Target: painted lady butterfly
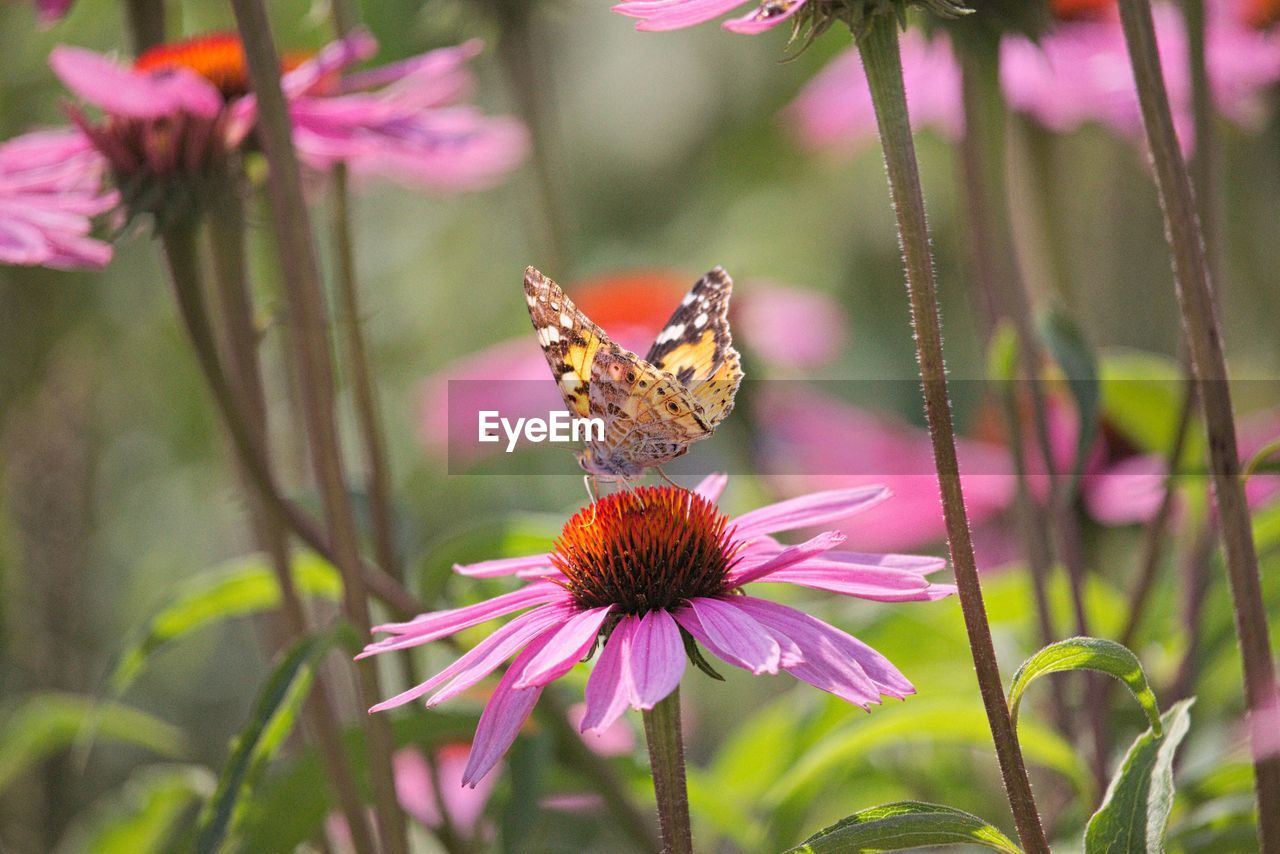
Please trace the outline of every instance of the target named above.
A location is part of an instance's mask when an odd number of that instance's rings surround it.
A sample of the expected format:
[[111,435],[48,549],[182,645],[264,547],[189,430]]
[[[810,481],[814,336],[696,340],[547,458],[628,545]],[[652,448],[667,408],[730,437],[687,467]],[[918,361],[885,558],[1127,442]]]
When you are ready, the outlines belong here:
[[643,359],[611,341],[605,332],[579,311],[555,282],[531,267],[526,270],[524,289],[534,329],[572,416],[600,418],[606,427],[603,441],[588,442],[577,458],[583,470],[607,480],[628,480],[684,454],[693,442],[709,437],[733,408],[735,395],[743,376],[738,352],[733,348],[727,314],[733,281],[719,266],[694,283]]

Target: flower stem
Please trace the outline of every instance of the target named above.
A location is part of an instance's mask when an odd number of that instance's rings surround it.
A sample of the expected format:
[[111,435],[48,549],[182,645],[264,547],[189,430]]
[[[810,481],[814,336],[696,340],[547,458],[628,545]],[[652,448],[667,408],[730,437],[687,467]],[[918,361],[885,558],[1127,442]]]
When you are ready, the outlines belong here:
[[[343,612],[362,636],[369,632],[371,622],[356,527],[341,457],[335,414],[334,385],[326,306],[296,154],[293,148],[290,121],[279,78],[280,63],[262,0],[231,0],[258,105],[258,135],[268,162],[268,191],[272,201],[272,223],[281,255],[293,348],[297,352],[311,458],[338,567],[344,580]],[[387,852],[407,851],[405,823],[396,798],[391,760],[394,745],[389,718],[373,714],[364,718],[380,837]],[[382,693],[376,668],[357,665],[360,701],[366,708],[375,704]]]
[[[1261,592],[1257,555],[1240,472],[1240,463],[1227,373],[1209,266],[1192,187],[1179,147],[1157,49],[1150,0],[1120,0],[1120,13],[1136,84],[1172,256],[1175,286],[1208,438],[1214,493],[1244,670],[1245,693],[1251,716],[1264,712],[1276,701],[1276,683],[1267,620]],[[1259,803],[1259,838],[1263,852],[1280,852],[1280,755],[1257,756],[1254,761],[1256,795]]]
[[923,388],[924,404],[939,482],[950,553],[973,660],[1006,791],[1023,849],[1037,854],[1049,851],[1016,735],[1011,722],[987,618],[976,565],[956,457],[954,429],[947,387],[936,287],[924,204],[905,96],[898,39],[898,20],[893,13],[877,13],[859,44],[876,114],[906,269],[906,279]]
[[[254,428],[255,440],[264,465],[269,468],[267,407],[258,349],[258,338],[246,272],[244,211],[236,183],[229,181],[211,182],[209,194],[210,214],[207,225],[227,363],[242,405],[250,408],[244,421]],[[305,709],[306,719],[318,742],[328,778],[351,833],[353,847],[360,854],[375,851],[367,819],[341,739],[341,730],[330,699],[328,679],[319,672]],[[259,546],[268,556],[281,591],[281,609],[291,643],[309,634],[307,613],[293,581],[286,528],[280,514],[268,505],[247,475],[243,475],[249,509]]]
[[642,712],[658,809],[664,854],[689,854],[693,852],[685,769],[678,687],[650,710]]
[[375,560],[384,571],[395,577],[401,577],[400,564],[395,543],[394,516],[387,456],[378,410],[376,391],[370,368],[362,322],[353,240],[350,227],[349,190],[345,169],[338,165],[333,176],[331,234],[337,257],[336,283],[343,314],[344,350],[354,402],[357,425],[363,445],[368,470],[366,490],[368,497]]
[[[982,31],[956,41],[961,67],[965,125],[963,172],[975,255],[979,260],[979,283],[998,315],[1011,321],[1017,340],[1019,357],[1032,408],[1032,432],[1050,485],[1042,512],[1029,511],[1032,540],[1044,540],[1046,530],[1055,533],[1058,552],[1067,573],[1077,635],[1089,636],[1090,631],[1083,594],[1085,571],[1077,521],[1071,504],[1073,479],[1069,473],[1059,478],[1049,435],[1048,405],[1039,376],[1046,357],[1035,324],[1031,298],[1017,261],[1005,175],[1008,113],[999,79],[999,39],[985,38]],[[1099,793],[1105,789],[1108,780],[1105,712],[1099,705],[1086,703],[1081,715],[1087,719],[1093,744],[1092,766]],[[1016,406],[1007,409],[1011,445],[1018,446],[1024,434]],[[1044,561],[1044,543],[1032,542],[1032,572],[1045,569],[1035,563]],[[1091,673],[1080,677],[1089,692],[1101,691],[1101,680]],[[1026,492],[1024,464],[1021,491]]]

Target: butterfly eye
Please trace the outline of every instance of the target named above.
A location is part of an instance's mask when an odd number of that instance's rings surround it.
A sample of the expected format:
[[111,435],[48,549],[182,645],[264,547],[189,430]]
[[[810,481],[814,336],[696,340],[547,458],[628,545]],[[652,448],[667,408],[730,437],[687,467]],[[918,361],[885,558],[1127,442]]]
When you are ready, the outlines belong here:
[[679,406],[676,401],[667,401],[666,407],[670,413],[679,413]]
[[628,370],[625,376],[626,382],[630,384],[636,381],[637,376],[634,370]]

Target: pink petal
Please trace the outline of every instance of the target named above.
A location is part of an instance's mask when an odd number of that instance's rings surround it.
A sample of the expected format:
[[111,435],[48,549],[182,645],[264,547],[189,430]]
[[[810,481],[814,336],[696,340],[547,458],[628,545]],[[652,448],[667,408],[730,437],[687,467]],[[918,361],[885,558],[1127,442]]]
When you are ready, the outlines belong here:
[[901,698],[914,692],[914,688],[887,659],[857,639],[805,613],[770,601],[748,596],[735,597],[734,603],[769,629],[782,632],[799,646],[804,656],[804,662],[787,669],[795,676],[864,708],[868,703],[878,703],[880,694]]
[[54,48],[49,59],[51,67],[64,84],[78,96],[108,113],[137,118],[156,118],[183,111],[207,118],[216,117],[223,107],[223,100],[215,86],[194,72],[184,68],[166,69],[162,72],[144,73],[124,68],[102,55],[88,50],[60,45]]
[[369,713],[375,713],[402,705],[424,695],[449,680],[470,680],[466,687],[479,681],[539,633],[568,619],[568,609],[562,606],[548,606],[520,616],[496,630],[482,641],[443,670],[425,681],[370,708]]
[[751,342],[755,353],[765,359],[769,367],[799,371],[811,370],[832,363],[843,350],[847,332],[842,308],[837,300],[829,294],[807,288],[778,286],[765,282],[752,281],[741,297],[736,298],[734,325],[745,341]]
[[672,616],[663,609],[647,612],[640,620],[627,649],[626,664],[629,668],[630,701],[634,708],[650,709],[678,687],[685,668],[685,652],[679,628]]
[[678,610],[674,616],[681,625],[718,656],[755,674],[777,672],[781,658],[780,644],[755,620],[729,602],[711,598],[696,597],[689,600],[689,607]]
[[399,635],[412,634],[419,643],[430,642],[421,638],[428,637],[432,640],[461,630],[532,605],[545,603],[566,596],[563,588],[548,583],[534,583],[513,591],[473,605],[420,615],[407,622],[383,624],[372,628],[372,632],[388,632]]
[[454,565],[453,570],[461,575],[478,578],[489,578],[515,574],[523,570],[536,569],[550,566],[549,557],[546,553],[531,556],[497,559],[466,565]]
[[751,511],[735,519],[736,538],[746,540],[762,535],[820,525],[870,508],[888,498],[890,494],[883,486],[866,486],[857,488],[819,492],[780,502]]
[[470,755],[462,777],[463,784],[473,787],[494,767],[514,741],[542,693],[542,688],[515,689],[515,684],[523,675],[524,669],[551,636],[549,632],[543,636],[535,639],[518,655],[500,681],[481,715],[474,737]]
[[590,649],[595,642],[600,629],[613,607],[609,605],[580,612],[572,616],[551,638],[539,654],[528,664],[523,678],[515,687],[522,688],[547,684],[570,670]]
[[319,52],[284,75],[280,81],[286,97],[292,98],[310,92],[330,79],[336,72],[372,56],[377,51],[377,42],[366,30],[358,29],[351,32],[341,39],[327,45]]
[[425,705],[430,708],[456,696],[479,682],[535,637],[550,629],[560,629],[573,613],[569,606],[553,605],[543,607],[515,619],[501,630],[495,632],[425,684],[438,684],[450,676],[449,681],[427,700]]
[[[761,6],[744,16],[727,21],[722,25],[724,29],[740,34],[757,34],[772,28],[794,16],[805,4],[805,0],[768,0]],[[780,4],[786,4],[780,14],[777,10]]]
[[631,0],[614,6],[613,10],[624,15],[641,19],[635,29],[644,31],[664,31],[688,27],[711,20],[743,4],[743,0]]
[[951,595],[956,589],[951,585],[931,584],[920,576],[900,573],[883,573],[877,576],[867,572],[860,573],[842,565],[836,565],[825,568],[813,567],[806,564],[775,572],[760,580],[766,583],[788,583],[868,600],[886,602],[933,601]]
[[402,748],[393,755],[394,778],[397,799],[408,814],[428,828],[439,828],[442,824],[440,812],[441,801],[454,828],[466,835],[474,835],[497,781],[497,777],[488,777],[474,788],[463,785],[462,779],[470,748],[460,744],[449,744],[437,750],[434,757],[438,780],[421,752],[413,748]]
[[585,691],[587,711],[580,724],[581,731],[603,731],[618,719],[626,710],[630,694],[628,658],[632,637],[639,623],[639,618],[625,615],[617,624],[605,643],[588,680]]
[[692,490],[701,497],[712,503],[717,503],[728,483],[728,475],[723,473],[716,473],[707,476]]
[[[603,756],[615,756],[630,755],[636,748],[636,735],[624,719],[619,719],[603,730],[581,733],[582,741],[594,752]],[[571,724],[581,732],[581,726],[586,714],[586,703],[578,703],[571,706],[568,711],[568,718]]]
[[803,543],[786,547],[772,557],[746,557],[727,577],[727,584],[738,586],[760,579],[772,573],[814,557],[839,545],[845,541],[844,534],[832,531],[822,533]]

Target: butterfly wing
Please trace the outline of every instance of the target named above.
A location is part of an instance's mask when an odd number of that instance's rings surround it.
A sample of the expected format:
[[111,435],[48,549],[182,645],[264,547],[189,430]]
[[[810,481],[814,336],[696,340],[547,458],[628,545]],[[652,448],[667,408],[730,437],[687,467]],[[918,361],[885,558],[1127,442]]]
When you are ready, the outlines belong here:
[[701,407],[708,426],[713,429],[732,411],[734,398],[743,377],[739,355],[733,346],[728,317],[728,309],[733,281],[722,268],[716,267],[696,282],[656,338],[645,359],[653,366],[674,376],[688,391],[693,400]]
[[594,359],[599,350],[612,344],[605,332],[590,320],[577,308],[556,283],[530,266],[526,271],[524,283],[525,296],[537,338],[559,387],[568,410],[575,416],[584,418],[591,415],[589,389]]

